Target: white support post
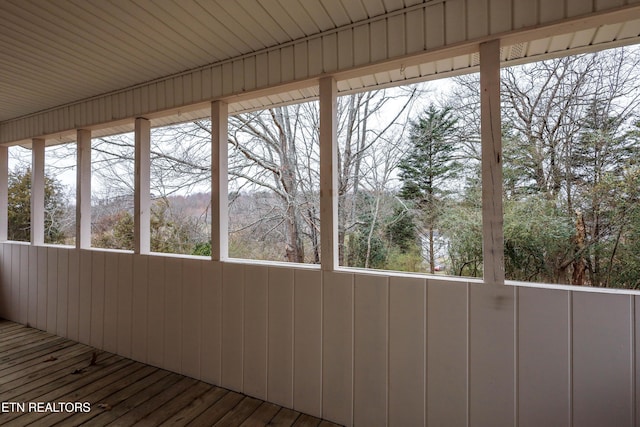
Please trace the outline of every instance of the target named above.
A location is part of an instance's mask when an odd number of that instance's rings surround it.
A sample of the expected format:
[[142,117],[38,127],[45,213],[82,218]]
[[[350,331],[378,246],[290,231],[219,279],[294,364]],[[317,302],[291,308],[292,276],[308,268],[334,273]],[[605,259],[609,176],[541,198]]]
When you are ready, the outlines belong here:
[[212,145],[211,190],[211,255],[213,261],[222,261],[228,259],[228,104],[221,101],[216,101],[211,104]]
[[333,271],[339,266],[338,251],[338,180],[337,169],[338,165],[337,120],[337,84],[333,77],[321,78],[319,85],[320,123],[319,137],[320,143],[320,200],[321,268],[325,271]]
[[504,272],[503,208],[502,201],[503,188],[500,95],[500,40],[495,40],[480,44],[481,121],[482,169],[482,197],[484,282],[490,284],[504,284],[505,277]]
[[0,241],[6,241],[8,238],[8,146],[0,146]]
[[91,131],[82,129],[77,131],[77,158],[76,199],[76,248],[81,249],[88,249],[91,245]]
[[134,218],[134,253],[141,254],[148,254],[150,251],[150,209],[151,205],[150,192],[150,121],[143,118],[137,118],[135,121],[135,163]]
[[45,190],[44,162],[45,152],[45,139],[32,139],[32,165],[31,188],[31,222],[30,226],[31,234],[31,245],[43,245],[44,241],[45,229],[44,225],[45,217],[44,212]]

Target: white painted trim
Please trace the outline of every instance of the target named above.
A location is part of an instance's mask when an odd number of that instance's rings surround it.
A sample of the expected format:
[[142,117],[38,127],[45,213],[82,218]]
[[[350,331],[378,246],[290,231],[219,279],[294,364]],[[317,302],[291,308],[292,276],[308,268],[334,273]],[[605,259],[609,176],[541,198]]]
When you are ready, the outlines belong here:
[[6,241],[8,238],[8,166],[8,146],[0,146],[0,241]]
[[45,181],[44,171],[45,143],[45,139],[32,139],[32,165],[31,188],[31,222],[30,226],[31,232],[31,244],[36,245],[44,245],[44,217]]
[[337,83],[333,77],[327,77],[319,80],[320,127],[319,131],[320,151],[320,219],[321,225],[320,229],[321,241],[321,266],[323,271],[333,271],[339,266],[338,253],[338,231],[337,227],[338,211],[338,171],[337,110]]
[[78,129],[77,132],[77,164],[76,197],[76,249],[88,249],[91,245],[91,130]]
[[134,210],[134,253],[143,254],[148,254],[150,251],[150,209],[151,205],[150,196],[150,121],[143,118],[137,118],[135,121],[135,175]]
[[505,277],[504,268],[504,250],[502,192],[503,187],[500,94],[500,41],[496,40],[480,44],[481,133],[482,156],[482,210],[483,232],[483,266],[484,282],[490,284],[504,284]]
[[211,257],[215,262],[228,259],[228,142],[228,104],[221,101],[211,103],[211,130],[212,140],[211,152],[212,156],[211,171],[211,177],[212,181],[211,190]]

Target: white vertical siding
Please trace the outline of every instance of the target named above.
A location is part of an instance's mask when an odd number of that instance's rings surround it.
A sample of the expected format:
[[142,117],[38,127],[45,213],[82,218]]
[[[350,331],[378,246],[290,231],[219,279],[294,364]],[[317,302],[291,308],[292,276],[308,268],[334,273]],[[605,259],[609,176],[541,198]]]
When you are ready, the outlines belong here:
[[425,425],[426,421],[426,367],[425,363],[426,351],[426,280],[418,278],[405,278],[391,277],[389,285],[389,373],[388,398],[389,424],[398,426]]
[[57,321],[58,281],[58,251],[54,248],[47,248],[47,260],[46,271],[47,277],[46,286],[47,290],[46,297],[46,304],[47,308],[46,313],[46,331],[52,333],[56,333]]
[[[37,316],[38,310],[37,306],[38,298],[37,299],[38,291],[38,280],[37,257],[37,247],[33,246],[28,247],[29,255],[28,253],[29,258],[30,268],[28,282],[28,307],[27,324],[33,326],[37,326]],[[10,273],[11,269],[11,265],[9,264],[6,272]],[[7,252],[11,251],[10,247],[7,247]],[[70,287],[74,282],[70,281]],[[9,263],[11,262],[11,258],[9,256]],[[75,329],[77,335],[77,325]],[[6,287],[10,290],[9,286]],[[11,282],[5,282],[8,284]]]
[[535,427],[544,425],[571,426],[570,356],[570,295],[568,291],[521,288],[518,291],[518,313],[517,326],[518,330],[517,357],[518,381],[518,426],[523,427]]
[[634,372],[632,353],[632,322],[634,318],[633,297],[624,295],[603,295],[573,292],[572,319],[572,363],[573,424],[586,427],[609,425],[623,426],[632,425]]
[[469,305],[469,386],[469,406],[470,426],[501,426],[508,427],[514,425],[515,405],[514,387],[515,381],[514,340],[515,292],[516,288],[501,286],[474,284],[470,286]]
[[182,372],[181,361],[182,333],[182,311],[183,285],[182,280],[183,276],[182,265],[183,259],[172,257],[166,260],[165,265],[165,292],[164,315],[165,326],[164,327],[164,367],[175,372]]
[[[37,263],[32,264],[33,268],[37,269],[37,275],[38,279],[37,286],[37,311],[36,328],[43,330],[47,330],[46,324],[47,318],[47,281],[48,277],[47,268],[47,247],[36,247],[38,254],[37,259]],[[12,257],[12,279],[13,297],[17,294],[15,291],[18,282],[16,272],[19,265],[19,259],[17,256],[19,248],[15,246],[11,247]],[[85,312],[90,313],[90,304]],[[86,282],[90,286],[90,276]],[[12,303],[11,307],[16,307]],[[12,311],[12,316],[16,315]]]
[[148,328],[147,334],[147,363],[157,366],[164,366],[165,332],[165,300],[166,296],[165,285],[165,280],[166,276],[165,269],[165,264],[160,258],[154,257],[149,257],[149,263],[147,303],[147,314],[148,324],[155,326]]
[[187,260],[183,260],[182,293],[182,328],[180,335],[182,339],[181,352],[180,358],[182,367],[181,372],[191,377],[197,378],[201,378],[201,336],[203,327],[202,322],[202,262],[195,260]]
[[429,279],[427,289],[427,353],[426,357],[427,399],[427,425],[466,426],[469,412],[468,388],[469,316],[468,285],[463,283],[451,283]]
[[[79,341],[80,288],[79,275],[79,264],[80,262],[78,250],[70,250],[69,252],[68,291],[68,309],[66,314],[67,316],[67,337],[73,340]],[[30,260],[35,255],[30,250]]]
[[512,0],[490,0],[489,7],[489,23],[490,21],[489,34],[495,34],[505,32],[512,30],[514,27],[512,20],[512,12],[513,4]]
[[[68,322],[69,300],[68,301],[69,291],[68,289],[70,280],[69,273],[69,251],[58,251],[58,282],[57,298],[56,333],[58,336],[68,337]],[[25,248],[25,261],[28,266],[28,248]]]
[[247,394],[262,399],[267,399],[267,343],[268,321],[267,315],[268,301],[268,266],[251,266],[246,269],[244,287],[244,342],[245,356],[243,362],[243,391]]
[[322,388],[323,398],[322,417],[344,425],[351,425],[353,418],[353,316],[353,274],[330,272],[323,272],[323,314],[322,357],[323,361],[322,378]]
[[119,254],[110,252],[105,253],[104,276],[104,326],[103,333],[104,349],[113,353],[117,352],[118,328],[118,265]]
[[202,322],[201,337],[200,341],[201,345],[201,378],[206,381],[217,384],[221,384],[222,320],[222,263],[212,261],[202,263]]
[[269,401],[289,407],[293,407],[293,312],[294,270],[287,268],[269,267],[268,274],[268,334],[267,397]]
[[224,264],[222,271],[222,335],[221,339],[222,355],[221,365],[222,365],[220,384],[226,388],[236,391],[242,391],[243,380],[244,336],[244,289],[245,269],[242,265],[234,264]]
[[105,272],[105,252],[95,251],[90,254],[90,260],[87,266],[89,270],[88,276],[90,277],[91,294],[90,331],[90,345],[103,349],[104,341],[105,305],[105,282],[104,278]]
[[[388,276],[355,272],[323,272],[306,268],[218,262],[194,259],[3,243],[0,247],[0,306],[4,317],[23,319],[26,295],[27,321],[33,308],[38,327],[108,348],[117,347],[115,352],[260,397],[347,425],[471,425],[634,426],[638,407],[639,311],[638,296],[567,290],[485,285],[458,281]],[[39,292],[31,292],[33,272],[39,270],[38,281],[46,295],[56,295],[54,312]],[[24,259],[33,268],[22,269]]]
[[132,332],[133,314],[132,310],[133,288],[133,258],[127,254],[118,254],[117,299],[118,297],[117,310],[117,353],[130,358],[132,354]]
[[354,382],[354,395],[353,402],[354,410],[354,425],[379,425],[387,420],[387,398],[388,386],[387,382],[388,352],[384,350],[388,349],[388,306],[389,278],[382,276],[373,276],[359,275],[355,277],[354,294],[354,370],[353,374]]
[[322,290],[322,276],[320,271],[314,270],[296,270],[295,274],[293,291],[294,295],[293,307],[294,313],[294,358],[293,363],[294,369],[293,380],[294,378],[293,392],[294,400],[293,405],[296,410],[320,417],[322,409]]
[[136,360],[143,362],[147,362],[147,345],[148,341],[147,336],[148,296],[149,277],[148,262],[150,257],[146,256],[133,257],[132,303],[132,314],[131,357]]
[[19,295],[19,312],[20,314],[19,318],[21,323],[28,323],[29,282],[29,259],[28,254],[29,250],[29,246],[20,246],[20,259],[19,266],[20,270],[19,283],[20,290]]

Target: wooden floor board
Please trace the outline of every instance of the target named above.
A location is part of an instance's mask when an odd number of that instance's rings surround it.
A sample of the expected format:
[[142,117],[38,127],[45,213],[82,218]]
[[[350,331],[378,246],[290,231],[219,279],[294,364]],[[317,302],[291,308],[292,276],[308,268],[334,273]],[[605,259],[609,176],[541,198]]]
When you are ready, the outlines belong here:
[[274,404],[267,402],[263,402],[241,425],[241,427],[252,427],[265,426],[270,422],[280,409],[280,407]]
[[165,389],[170,388],[180,380],[180,376],[169,373],[158,380],[148,385],[143,389],[116,405],[113,405],[95,418],[92,422],[98,425],[106,425],[127,414],[157,395]]
[[212,386],[211,389],[192,401],[189,406],[184,408],[162,423],[161,426],[165,427],[172,426],[185,426],[226,395],[230,391],[218,387]]
[[245,396],[240,402],[215,424],[215,426],[235,426],[240,425],[259,407],[262,402],[257,399]]
[[20,358],[33,352],[49,346],[53,344],[63,343],[65,339],[53,336],[48,336],[48,337],[31,342],[21,347],[12,349],[8,349],[2,348],[1,352],[2,356],[0,359],[0,364],[8,361]]
[[[136,401],[144,401],[138,398],[139,395],[144,396],[145,391],[149,385],[153,384],[169,376],[169,372],[148,366],[146,367],[152,372],[132,383],[128,384],[123,384],[123,388],[102,399],[91,402],[92,411],[79,414],[75,414],[70,419],[58,425],[69,426],[74,426],[90,424],[104,425],[123,414],[128,410],[134,407]],[[101,416],[102,424],[93,419]]]
[[66,348],[62,351],[51,353],[45,357],[40,357],[36,359],[28,360],[20,364],[15,365],[5,370],[0,373],[0,387],[9,382],[17,380],[20,384],[26,382],[28,376],[34,376],[38,374],[45,374],[50,372],[63,364],[70,363],[76,357],[79,361],[86,360],[91,350],[79,344],[78,346]]
[[269,426],[284,427],[288,427],[292,426],[295,421],[299,416],[300,414],[290,409],[286,408],[282,408],[275,416],[270,422]]
[[73,347],[78,348],[82,347],[82,345],[68,341],[64,341],[60,342],[55,342],[43,347],[38,350],[28,354],[21,358],[14,358],[5,362],[0,361],[0,377],[13,372],[17,369],[23,369],[33,364],[41,363],[44,361],[51,360],[51,358],[57,358],[65,353],[65,349]]
[[217,422],[238,404],[244,396],[235,392],[229,391],[223,398],[216,402],[188,424],[187,425],[191,427],[208,427]]
[[[334,427],[338,425],[248,396],[128,359],[34,329],[0,319],[0,402],[11,402],[16,405],[24,405],[26,409],[16,406],[14,411],[0,413],[0,425],[9,427],[29,425],[36,427],[89,425],[94,426],[210,426],[214,425],[251,427],[276,426],[313,426]],[[62,409],[63,402],[86,403],[87,411],[80,410],[68,412]],[[31,408],[37,402],[44,406]]]
[[[80,402],[88,402],[94,404],[101,401],[123,387],[125,384],[129,384],[143,378],[152,371],[150,368],[138,363],[133,363],[116,372],[116,375],[107,377],[102,381],[97,381],[59,398],[61,401]],[[54,425],[72,417],[73,413],[63,412],[52,414],[48,414],[29,425],[32,427],[46,427]]]

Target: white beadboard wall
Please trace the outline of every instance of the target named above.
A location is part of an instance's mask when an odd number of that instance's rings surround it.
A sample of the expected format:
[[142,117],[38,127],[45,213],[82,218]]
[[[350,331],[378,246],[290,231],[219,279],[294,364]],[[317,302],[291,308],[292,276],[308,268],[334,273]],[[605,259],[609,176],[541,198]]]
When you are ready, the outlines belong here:
[[226,62],[207,66],[174,76],[16,119],[0,123],[0,143],[9,143],[69,131],[191,106],[216,99],[295,82],[317,78],[321,75],[335,73],[415,55],[450,46],[470,43],[494,35],[498,37],[515,31],[556,24],[565,20],[592,15],[640,3],[640,0],[435,0],[411,6],[405,9],[300,40]]
[[638,422],[638,324],[639,296],[529,287],[499,286],[411,277],[389,276],[352,272],[322,272],[316,269],[236,263],[221,263],[196,259],[2,243],[0,247],[0,315],[71,339],[350,426],[590,426],[635,426]]

